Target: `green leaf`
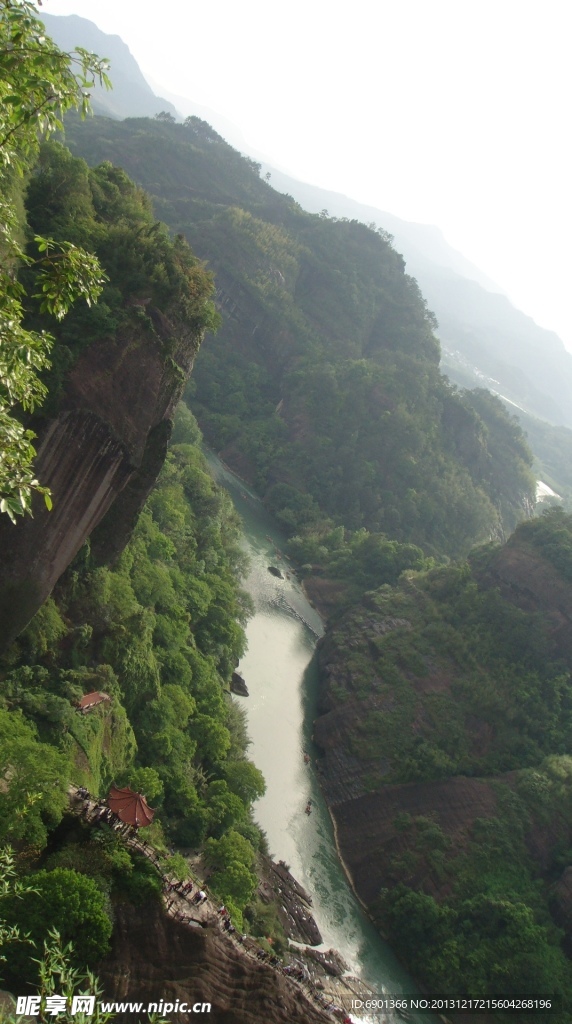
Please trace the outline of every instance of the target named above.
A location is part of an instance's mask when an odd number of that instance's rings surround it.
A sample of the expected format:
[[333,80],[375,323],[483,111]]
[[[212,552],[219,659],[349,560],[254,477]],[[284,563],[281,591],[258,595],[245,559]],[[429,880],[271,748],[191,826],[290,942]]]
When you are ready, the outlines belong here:
[[47,506],[50,499],[35,477],[32,468],[35,451],[31,442],[33,433],[25,430],[13,411],[18,406],[29,412],[42,401],[47,391],[37,374],[49,366],[50,336],[27,331],[23,325],[23,304],[25,290],[17,278],[18,264],[42,263],[38,282],[43,308],[59,318],[63,317],[75,300],[83,295],[90,303],[96,301],[105,278],[95,257],[64,242],[58,249],[50,239],[35,237],[41,260],[35,261],[23,253],[18,237],[20,217],[12,199],[14,175],[22,177],[29,172],[37,156],[40,138],[62,128],[62,114],[71,108],[88,107],[83,84],[94,79],[107,86],[108,63],[84,50],[65,53],[48,36],[31,0],[0,0],[0,238],[2,265],[0,272],[0,491],[0,513],[7,514],[14,522],[16,514],[31,514],[31,493],[35,490],[43,494]]

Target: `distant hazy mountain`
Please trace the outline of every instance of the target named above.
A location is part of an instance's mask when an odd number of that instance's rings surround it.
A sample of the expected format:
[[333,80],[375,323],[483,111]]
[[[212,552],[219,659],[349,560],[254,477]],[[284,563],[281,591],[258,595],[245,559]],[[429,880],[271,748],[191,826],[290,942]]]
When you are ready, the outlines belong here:
[[375,223],[394,235],[396,249],[406,256],[409,271],[411,262],[420,263],[424,261],[441,266],[477,282],[490,291],[501,292],[501,288],[459,252],[447,243],[440,229],[435,226],[405,221],[390,213],[352,199],[342,194],[301,182],[263,162],[262,171],[271,173],[271,184],[280,191],[289,192],[307,211],[319,213],[326,209],[331,216],[358,219],[366,224]]
[[467,387],[484,386],[505,398],[511,404],[552,423],[572,427],[572,356],[555,333],[540,327],[528,316],[514,307],[496,284],[448,243],[437,227],[407,222],[391,214],[353,200],[346,196],[298,181],[264,163],[261,170],[270,172],[272,186],[291,195],[310,213],[325,210],[332,216],[373,222],[393,234],[395,247],[405,258],[408,272],[417,279],[429,307],[437,315],[442,351],[442,367],[454,381]]
[[182,119],[188,116],[196,116],[207,122],[212,127],[231,145],[239,151],[262,162],[262,156],[251,149],[239,127],[223,115],[209,107],[198,103],[188,97],[184,97],[167,90],[145,70],[145,77],[151,88],[167,98],[176,109]]
[[63,50],[69,52],[79,45],[110,60],[113,88],[110,92],[96,85],[92,95],[92,105],[95,113],[122,119],[129,116],[152,116],[164,110],[176,116],[175,107],[167,100],[156,96],[148,84],[128,47],[119,36],[104,33],[92,22],[76,15],[64,16],[47,15],[43,10],[39,13],[48,33]]
[[485,291],[476,283],[435,266],[410,266],[430,306],[438,316],[443,368],[456,382],[472,387],[477,383],[504,397],[511,404],[552,424],[572,427],[572,356],[555,333],[540,327],[529,317],[513,306],[505,296]]
[[467,387],[484,386],[505,398],[512,405],[556,425],[572,426],[572,358],[557,335],[538,326],[532,319],[514,307],[495,283],[449,244],[436,226],[407,222],[387,212],[355,201],[344,195],[298,181],[270,165],[244,141],[239,129],[221,116],[183,97],[170,96],[175,104],[154,94],[125,43],[117,36],[106,35],[91,22],[77,16],[57,17],[42,14],[48,30],[59,45],[68,50],[79,44],[111,58],[114,92],[95,91],[93,102],[95,111],[119,118],[130,116],[152,116],[162,110],[181,115],[194,114],[208,121],[236,147],[262,163],[262,172],[270,174],[272,187],[291,195],[309,212],[328,211],[330,216],[376,224],[393,234],[395,247],[405,258],[408,272],[418,280],[421,290],[439,322],[443,368],[454,381]]

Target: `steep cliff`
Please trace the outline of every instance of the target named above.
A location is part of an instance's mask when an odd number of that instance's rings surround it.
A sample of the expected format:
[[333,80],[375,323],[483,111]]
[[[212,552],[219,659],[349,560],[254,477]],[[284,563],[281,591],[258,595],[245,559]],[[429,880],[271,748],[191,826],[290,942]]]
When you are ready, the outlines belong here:
[[312,216],[260,178],[258,166],[243,158],[203,121],[193,117],[181,125],[132,118],[120,123],[95,118],[88,124],[69,124],[69,145],[89,161],[118,160],[152,193],[158,212],[175,231],[184,231],[194,249],[216,272],[218,303],[225,321],[215,343],[203,346],[187,397],[210,443],[222,452],[225,460],[251,481],[287,532],[323,531],[325,523],[384,533],[398,541],[419,544],[425,551],[464,556],[475,541],[505,536],[532,508],[531,458],[521,433],[500,404],[459,393],[439,372],[439,347],[433,331],[435,320],[387,235],[352,220]]
[[212,310],[209,301],[212,281],[180,239],[173,242],[153,220],[149,201],[122,173],[108,166],[91,173],[60,146],[47,147],[28,190],[27,215],[30,226],[64,240],[69,237],[96,251],[110,278],[97,307],[74,310],[60,327],[30,308],[30,319],[35,327],[48,327],[57,335],[49,378],[50,397],[43,416],[37,416],[31,424],[38,434],[36,472],[43,485],[51,489],[54,507],[50,512],[37,500],[33,519],[28,517],[13,526],[4,515],[0,524],[0,642],[5,645],[26,625],[84,542],[115,504],[113,521],[98,536],[94,546],[103,562],[122,549],[164,461],[174,407],[179,400]]
[[[281,973],[249,956],[215,928],[191,929],[169,918],[157,907],[138,910],[125,906],[119,913],[113,939],[112,954],[97,969],[109,998],[116,1000],[135,1000],[147,1003],[161,1000],[211,1003],[208,1019],[216,1024],[301,1024],[331,1024],[332,1018],[309,1000],[299,986],[290,981]],[[169,1019],[176,1022],[188,1020],[188,1014],[169,1012]],[[117,1020],[131,1020],[133,1015],[125,1014]]]
[[[367,594],[361,603],[331,625],[319,647],[320,711],[313,734],[321,753],[320,778],[334,819],[340,852],[355,889],[416,975],[435,990],[457,990],[470,981],[484,991],[527,991],[548,981],[568,997],[572,991],[572,968],[562,957],[560,942],[565,932],[565,949],[571,949],[568,866],[572,861],[571,797],[572,744],[572,519],[556,509],[519,527],[506,546],[478,550],[467,566],[406,574],[398,585]],[[521,934],[528,933],[528,981],[517,967],[519,914]],[[449,950],[439,958],[427,944]]]

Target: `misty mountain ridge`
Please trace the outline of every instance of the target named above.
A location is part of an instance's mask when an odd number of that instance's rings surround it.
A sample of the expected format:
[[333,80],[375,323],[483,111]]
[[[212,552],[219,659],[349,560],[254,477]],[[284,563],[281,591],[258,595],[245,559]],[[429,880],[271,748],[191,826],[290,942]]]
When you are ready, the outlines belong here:
[[442,368],[454,382],[468,388],[486,386],[515,408],[557,426],[572,427],[572,414],[569,399],[572,394],[572,359],[558,335],[537,325],[530,317],[513,306],[500,287],[448,243],[437,226],[407,222],[392,214],[326,189],[299,181],[271,165],[246,143],[239,129],[222,116],[186,98],[169,95],[174,102],[156,96],[123,40],[100,31],[93,23],[76,16],[60,17],[45,15],[46,27],[59,45],[68,50],[79,43],[110,58],[114,89],[110,94],[96,87],[93,99],[94,111],[116,118],[131,116],[153,116],[163,110],[174,116],[194,115],[210,121],[231,143],[261,163],[261,172],[270,174],[272,187],[290,194],[306,211],[375,224],[392,234],[395,248],[404,256],[408,273],[415,277],[439,324],[437,333],[442,345]]
[[272,186],[279,191],[289,194],[308,212],[321,213],[325,210],[332,216],[357,219],[366,224],[373,222],[382,226],[393,235],[396,249],[406,256],[408,262],[427,260],[477,282],[487,290],[502,294],[502,288],[447,242],[440,228],[434,225],[406,221],[388,212],[353,199],[343,194],[301,181],[276,165],[268,156],[249,144],[240,128],[227,118],[211,108],[166,90],[151,75],[145,74],[146,79],[153,90],[158,90],[169,99],[181,116],[197,116],[206,121],[231,145],[245,155],[258,161],[263,175],[270,174]]
[[104,33],[95,23],[76,15],[62,16],[51,15],[42,11],[41,17],[49,34],[63,51],[70,52],[79,45],[110,60],[113,90],[107,90],[96,83],[90,97],[94,113],[120,119],[130,116],[152,116],[164,110],[175,116],[177,112],[173,104],[155,94],[147,82],[129,48],[120,36]]
[[406,221],[395,215],[368,204],[360,202],[340,193],[302,182],[262,161],[262,173],[270,172],[272,186],[292,195],[309,212],[319,213],[325,210],[332,216],[359,220],[367,224],[374,223],[393,234],[395,246],[406,259],[409,271],[415,276],[412,267],[413,263],[421,263],[425,260],[475,281],[488,291],[501,293],[502,289],[478,268],[447,242],[441,230],[434,225]]
[[466,387],[485,386],[517,407],[552,424],[572,427],[572,415],[567,407],[572,392],[572,357],[556,333],[541,327],[529,316],[514,306],[498,285],[448,243],[438,227],[405,221],[387,212],[358,202],[343,195],[301,182],[263,164],[262,169],[270,172],[272,185],[291,194],[308,212],[318,213],[326,210],[330,216],[360,220],[365,223],[374,223],[393,235],[394,247],[404,256],[408,273],[416,278],[430,309],[435,313],[438,323],[437,334],[442,344],[442,368],[454,382]]

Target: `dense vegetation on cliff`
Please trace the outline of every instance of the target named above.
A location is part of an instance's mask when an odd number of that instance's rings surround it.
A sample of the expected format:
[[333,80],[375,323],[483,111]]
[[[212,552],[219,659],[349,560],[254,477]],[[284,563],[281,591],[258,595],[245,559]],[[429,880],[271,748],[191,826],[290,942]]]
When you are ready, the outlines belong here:
[[44,27],[36,17],[36,9],[26,0],[2,0],[0,7],[0,437],[0,512],[12,518],[30,512],[32,493],[42,493],[48,507],[50,503],[49,491],[40,485],[33,472],[34,435],[21,421],[20,411],[31,411],[46,394],[38,373],[47,366],[52,339],[45,329],[31,331],[23,323],[26,292],[18,273],[23,266],[35,264],[42,308],[60,319],[79,296],[93,302],[101,291],[103,276],[95,255],[67,241],[58,246],[52,239],[35,236],[33,253],[24,252],[22,204],[22,180],[35,163],[41,136],[45,138],[62,125],[63,112],[75,107],[85,114],[90,107],[86,89],[89,80],[108,85],[106,62],[81,49],[64,55],[45,34]]
[[132,119],[119,123],[97,118],[68,128],[68,144],[92,163],[109,158],[123,166],[152,193],[157,212],[174,230],[183,232],[216,273],[218,302],[225,322],[216,339],[203,347],[188,396],[208,439],[257,487],[272,512],[290,533],[314,532],[318,537],[336,525],[386,534],[396,541],[419,544],[427,553],[465,554],[474,541],[509,532],[532,505],[531,457],[516,423],[491,396],[463,395],[439,374],[439,346],[432,332],[434,322],[413,279],[404,274],[403,259],[392,249],[389,237],[358,222],[308,215],[289,197],[278,194],[259,176],[257,166],[234,151],[206,124],[192,117],[183,125]]
[[[496,589],[482,589],[469,563],[417,576],[407,574],[397,589],[385,588],[368,595],[366,609],[358,608],[336,628],[332,640],[343,654],[348,674],[331,685],[336,703],[378,695],[387,708],[359,723],[352,751],[362,759],[373,758],[378,767],[375,782],[405,782],[421,779],[434,779],[457,773],[479,775],[536,763],[547,753],[567,753],[572,735],[572,686],[565,662],[550,641],[542,615],[525,611],[506,600]],[[525,535],[531,537],[536,520],[531,521]],[[378,623],[379,637],[367,635],[369,625],[374,633]]]
[[[104,796],[111,781],[141,786],[159,813],[154,837],[161,848],[161,832],[185,846],[197,846],[212,836],[213,887],[234,907],[237,920],[256,886],[252,868],[262,838],[249,817],[250,804],[265,789],[261,774],[245,756],[247,742],[243,721],[225,686],[245,644],[241,626],[250,605],[236,583],[243,569],[243,556],[238,546],[239,522],[227,496],[212,483],[196,444],[174,444],[158,485],[140,518],[132,539],[113,569],[95,562],[87,545],[64,576],[50,599],[2,658],[0,689],[3,766],[9,765],[10,785],[0,792],[0,837],[40,853],[66,808],[68,779]],[[109,872],[78,838],[57,865],[106,878]],[[94,688],[110,694],[112,702],[82,717],[73,703]],[[121,885],[125,881],[118,862],[115,873]],[[181,431],[190,441],[188,418]],[[29,807],[26,794],[40,793]]]
[[[477,549],[466,563],[421,573],[406,572],[398,585],[373,591],[332,626],[319,653],[323,686],[315,737],[323,752],[324,783],[334,809],[342,851],[357,886],[411,968],[433,991],[556,992],[572,998],[572,969],[561,950],[568,905],[557,889],[571,856],[572,646],[572,518],[557,508],[519,526],[506,546]],[[369,807],[367,842],[358,823]]]
[[[26,220],[30,231],[61,241],[78,242],[96,254],[108,278],[96,305],[76,304],[59,324],[55,319],[48,321],[55,342],[51,356],[51,371],[45,378],[49,396],[42,408],[42,417],[49,417],[61,400],[65,377],[83,350],[101,339],[117,336],[132,329],[154,333],[156,328],[149,310],[158,309],[167,320],[173,334],[171,358],[174,353],[176,330],[183,324],[187,333],[198,340],[202,331],[216,326],[218,319],[209,298],[212,290],[212,279],[181,236],[171,239],[164,226],[156,220],[150,199],[122,170],[107,163],[92,170],[59,143],[51,142],[42,147],[26,192]],[[46,315],[37,304],[29,312],[30,323],[45,325]],[[33,294],[36,285],[32,279],[29,290]],[[173,364],[173,374],[177,376],[177,366]],[[33,278],[34,268],[28,272]]]
[[[261,774],[245,755],[247,740],[241,714],[228,693],[228,679],[244,648],[243,626],[250,606],[239,585],[245,562],[239,546],[240,527],[229,498],[212,483],[200,452],[200,433],[191,414],[183,408],[162,477],[134,527],[135,513],[119,532],[113,506],[25,630],[11,643],[4,632],[0,668],[0,842],[17,846],[20,870],[31,875],[31,891],[3,902],[2,921],[28,928],[39,948],[50,927],[75,940],[76,958],[81,968],[99,958],[109,943],[113,902],[128,898],[136,902],[158,897],[158,880],[148,866],[122,848],[113,835],[95,837],[66,818],[69,781],[86,784],[92,793],[104,797],[110,782],[130,783],[144,791],[158,811],[152,838],[167,859],[167,841],[197,846],[207,841],[213,888],[226,900],[238,923],[257,883],[253,868],[262,837],[249,816],[251,804],[265,789]],[[19,235],[24,246],[35,233],[49,238],[44,251],[51,257],[76,243],[97,256],[106,279],[98,305],[77,305],[63,321],[45,297],[42,261],[23,258],[19,296],[29,338],[51,331],[50,367],[44,376],[49,398],[23,426],[47,433],[73,410],[69,380],[94,349],[130,360],[136,352],[151,354],[140,368],[157,376],[159,418],[173,406],[205,328],[219,322],[210,300],[212,279],[181,236],[173,239],[153,215],[149,198],[122,171],[107,164],[91,170],[57,142],[44,144],[24,183],[13,182]],[[104,364],[93,378],[75,380],[80,405],[88,406],[90,389],[101,396],[97,414],[116,424],[122,413],[116,380]],[[31,982],[35,969],[29,944],[7,941],[3,974],[20,987]],[[28,523],[9,524],[2,535],[3,567],[9,564]],[[93,690],[103,690],[112,699],[83,717],[75,708],[80,696]],[[136,465],[136,447],[146,449],[125,409],[126,438],[123,448]],[[141,504],[152,486],[160,449],[137,492]],[[66,515],[54,496],[54,514]],[[65,273],[57,286],[65,294]]]

